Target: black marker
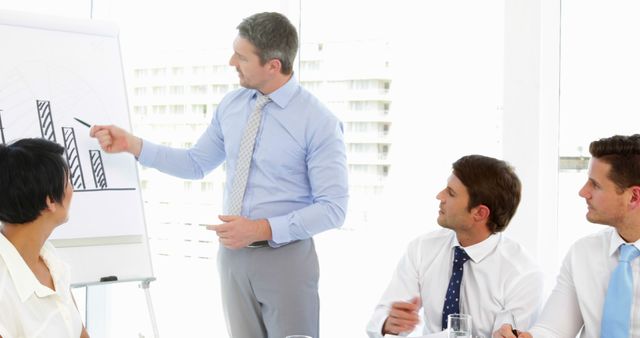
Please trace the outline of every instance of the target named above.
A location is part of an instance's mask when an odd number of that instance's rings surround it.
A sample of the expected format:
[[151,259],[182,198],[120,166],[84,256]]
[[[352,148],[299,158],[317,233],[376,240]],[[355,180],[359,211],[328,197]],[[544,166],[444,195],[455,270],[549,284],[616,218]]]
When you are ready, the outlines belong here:
[[107,277],[102,277],[100,278],[100,282],[109,282],[116,281],[118,280],[117,276],[105,276]]
[[91,128],[91,125],[84,121],[78,118],[74,117],[75,120],[84,125],[87,127]]

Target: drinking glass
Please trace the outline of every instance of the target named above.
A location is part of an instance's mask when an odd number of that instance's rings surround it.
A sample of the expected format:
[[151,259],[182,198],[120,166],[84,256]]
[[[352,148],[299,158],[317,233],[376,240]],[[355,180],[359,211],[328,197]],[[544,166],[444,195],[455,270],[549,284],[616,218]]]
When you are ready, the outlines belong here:
[[447,321],[448,338],[471,338],[472,330],[472,325],[471,316],[466,314],[449,314]]
[[289,335],[284,338],[312,338],[311,336],[303,335]]

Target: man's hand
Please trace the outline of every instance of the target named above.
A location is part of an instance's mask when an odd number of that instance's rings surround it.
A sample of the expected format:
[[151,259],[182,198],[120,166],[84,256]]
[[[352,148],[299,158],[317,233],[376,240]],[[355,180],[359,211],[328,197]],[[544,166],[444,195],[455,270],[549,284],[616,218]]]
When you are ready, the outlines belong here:
[[137,157],[139,157],[142,146],[142,140],[121,128],[111,125],[107,126],[95,125],[90,129],[90,136],[96,138],[104,151],[108,153],[117,153],[125,151],[130,153]]
[[208,225],[207,229],[215,231],[219,238],[220,243],[224,246],[231,249],[237,249],[246,247],[250,244],[257,241],[270,240],[272,236],[270,224],[267,219],[251,220],[242,216],[228,215],[223,215],[218,218],[225,223],[216,225]]
[[383,335],[388,333],[396,335],[402,332],[410,332],[414,330],[419,321],[419,316],[418,312],[421,306],[421,301],[419,297],[415,297],[409,302],[394,302],[391,307],[391,310],[383,326],[382,331]]
[[532,338],[531,334],[524,332],[516,331],[518,335],[514,335],[512,326],[509,324],[503,324],[499,329],[499,330],[493,333],[493,338]]

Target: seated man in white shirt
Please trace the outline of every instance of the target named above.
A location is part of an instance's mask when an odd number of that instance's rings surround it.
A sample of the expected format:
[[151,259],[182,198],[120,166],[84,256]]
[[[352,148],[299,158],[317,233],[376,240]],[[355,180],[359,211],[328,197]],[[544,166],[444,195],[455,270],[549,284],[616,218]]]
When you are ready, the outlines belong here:
[[419,309],[423,307],[424,321],[423,334],[437,333],[445,329],[448,315],[456,312],[472,315],[473,336],[480,335],[487,337],[494,331],[494,326],[505,322],[496,320],[506,314],[512,314],[520,327],[529,327],[535,319],[542,301],[543,279],[541,271],[520,245],[501,234],[515,213],[520,200],[521,184],[512,167],[503,161],[479,155],[469,155],[461,158],[453,164],[453,170],[446,187],[435,196],[440,202],[440,209],[437,221],[444,229],[421,236],[411,242],[406,253],[400,262],[367,327],[369,337],[380,337],[386,334],[405,335],[411,333],[419,322]]
[[[640,275],[640,227],[640,134],[629,136],[615,136],[592,142],[589,149],[592,156],[588,172],[588,180],[578,193],[585,200],[588,207],[586,217],[589,222],[610,226],[603,230],[579,240],[568,251],[557,279],[557,283],[545,305],[539,319],[529,333],[520,331],[517,337],[538,338],[552,337],[563,338],[573,338],[581,331],[580,338],[597,338],[640,337],[640,289],[638,282]],[[515,337],[510,326],[505,324],[493,337]]]
[[71,294],[68,267],[58,259],[54,247],[46,241],[54,229],[67,221],[73,190],[66,161],[62,156],[64,148],[56,143],[41,139],[22,139],[7,145],[0,144],[0,334],[0,338],[29,337],[65,338],[88,337]]

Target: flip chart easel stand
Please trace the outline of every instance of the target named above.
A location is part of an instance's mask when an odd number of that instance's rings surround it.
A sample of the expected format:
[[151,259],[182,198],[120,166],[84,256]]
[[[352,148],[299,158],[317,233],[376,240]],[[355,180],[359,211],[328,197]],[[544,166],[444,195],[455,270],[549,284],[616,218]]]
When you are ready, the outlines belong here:
[[144,291],[150,323],[153,331],[154,338],[159,338],[159,332],[151,297],[150,290],[150,283],[156,279],[152,277],[144,279],[120,280],[108,281],[77,285],[72,285],[72,287],[85,287],[86,297],[86,326],[89,333],[92,338],[107,338],[107,324],[110,322],[107,317],[105,311],[108,303],[106,290],[104,286],[115,283],[132,282],[139,282],[139,288],[143,289]]

